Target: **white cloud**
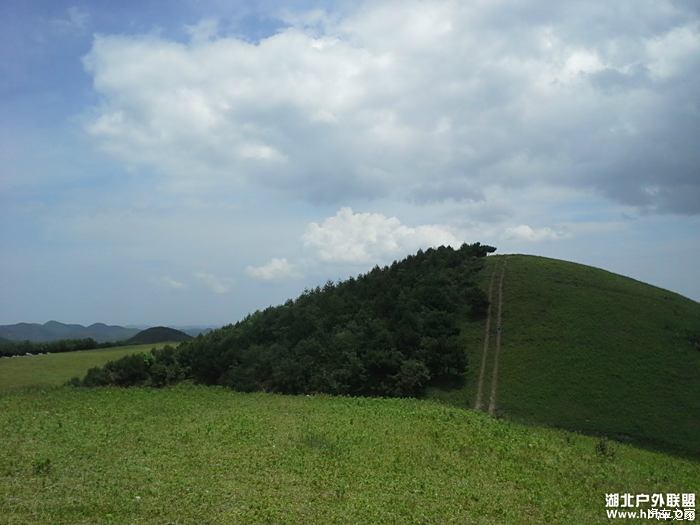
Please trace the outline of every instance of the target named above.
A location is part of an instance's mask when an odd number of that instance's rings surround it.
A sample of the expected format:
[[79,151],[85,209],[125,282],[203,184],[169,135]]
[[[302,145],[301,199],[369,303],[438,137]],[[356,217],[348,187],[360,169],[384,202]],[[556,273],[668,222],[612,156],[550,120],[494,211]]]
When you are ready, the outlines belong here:
[[252,266],[246,266],[246,273],[255,279],[267,281],[278,280],[289,278],[293,278],[299,276],[293,265],[288,262],[286,258],[273,258],[267,263],[258,267]]
[[350,207],[343,207],[332,217],[327,218],[320,224],[313,222],[308,225],[302,239],[305,246],[314,250],[320,260],[328,262],[351,263],[373,263],[384,262],[392,257],[408,255],[418,249],[443,245],[458,246],[462,243],[447,227],[438,225],[425,225],[414,227],[405,226],[395,217],[389,217],[376,213],[354,213]]
[[165,275],[160,278],[159,282],[163,285],[169,288],[176,289],[180,289],[185,288],[185,284],[182,282],[176,280],[169,276]]
[[219,31],[219,21],[214,18],[205,18],[193,25],[187,25],[185,28],[191,39],[192,43],[199,44],[209,41],[215,37],[216,37]]
[[88,12],[79,7],[73,6],[66,9],[66,14],[65,18],[55,19],[51,20],[52,26],[62,33],[82,33],[86,28],[90,17]]
[[504,233],[504,237],[511,240],[530,241],[534,242],[552,240],[560,240],[570,237],[570,233],[564,232],[556,231],[548,227],[534,228],[528,225],[518,225],[518,226],[507,228]]
[[194,276],[211,291],[217,294],[225,294],[231,291],[233,284],[233,280],[229,278],[220,278],[210,273],[199,271],[201,272],[195,272]]
[[[697,134],[697,120],[675,118],[674,107],[692,111],[700,82],[697,51],[700,40],[699,24],[653,2],[620,1],[610,4],[563,3],[552,9],[550,3],[422,1],[364,3],[342,17],[321,11],[287,16],[292,25],[254,44],[232,36],[219,35],[215,21],[209,19],[189,28],[193,41],[182,44],[159,36],[97,36],[84,62],[102,102],[85,127],[105,150],[128,164],[157,170],[181,188],[214,180],[218,186],[251,182],[300,194],[307,198],[338,202],[352,195],[388,194],[407,200],[420,199],[425,187],[465,188],[436,198],[474,199],[474,190],[488,183],[508,186],[538,183],[596,190],[615,200],[652,209],[700,212],[700,188],[696,175],[699,158],[693,143],[679,139]],[[642,191],[653,184],[661,189],[655,196]],[[588,29],[594,19],[595,36]]]
[[660,79],[667,79],[682,74],[691,57],[697,57],[700,52],[700,29],[699,24],[692,26],[677,27],[665,34],[648,41],[646,47],[649,58],[648,66],[654,76]]

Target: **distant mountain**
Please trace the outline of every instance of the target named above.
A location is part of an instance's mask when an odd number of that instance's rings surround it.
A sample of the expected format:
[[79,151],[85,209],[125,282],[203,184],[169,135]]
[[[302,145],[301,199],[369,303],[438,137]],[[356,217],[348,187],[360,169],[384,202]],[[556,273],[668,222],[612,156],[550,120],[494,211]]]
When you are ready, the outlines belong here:
[[21,341],[28,340],[34,342],[45,342],[66,339],[76,339],[93,338],[98,342],[117,341],[127,339],[137,334],[140,330],[118,326],[112,326],[101,323],[96,323],[86,327],[78,324],[65,324],[53,320],[43,324],[33,323],[20,323],[0,326],[0,337],[14,341]]
[[204,335],[218,328],[218,326],[208,326],[204,327],[200,326],[193,326],[179,327],[178,325],[177,329],[193,337],[196,337],[201,334]]
[[179,342],[189,340],[193,337],[181,331],[166,327],[159,326],[157,327],[149,328],[140,332],[129,339],[126,343],[133,344],[146,344],[164,342]]

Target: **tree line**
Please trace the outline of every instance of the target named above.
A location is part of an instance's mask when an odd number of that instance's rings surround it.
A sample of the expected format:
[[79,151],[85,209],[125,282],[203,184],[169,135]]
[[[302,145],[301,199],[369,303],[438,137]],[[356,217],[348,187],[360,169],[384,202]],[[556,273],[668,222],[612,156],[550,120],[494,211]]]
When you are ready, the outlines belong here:
[[5,357],[42,354],[47,353],[58,353],[101,348],[106,348],[125,345],[125,342],[105,342],[99,343],[92,338],[84,338],[80,339],[67,339],[47,342],[15,341],[4,341],[0,342],[0,357]]
[[474,281],[485,257],[496,248],[476,243],[463,245],[458,249],[443,247],[421,251],[389,266],[377,267],[359,277],[306,290],[297,299],[253,313],[240,321],[183,343],[176,348],[169,347],[146,354],[132,355],[88,371],[84,379],[73,379],[72,384],[85,386],[116,385],[164,385],[187,379],[203,384],[224,385],[239,391],[264,391],[290,394],[315,393],[380,396],[419,396],[431,385],[458,385],[463,379],[467,364],[465,345],[460,336],[460,324],[466,319],[484,317],[488,307],[488,298]]

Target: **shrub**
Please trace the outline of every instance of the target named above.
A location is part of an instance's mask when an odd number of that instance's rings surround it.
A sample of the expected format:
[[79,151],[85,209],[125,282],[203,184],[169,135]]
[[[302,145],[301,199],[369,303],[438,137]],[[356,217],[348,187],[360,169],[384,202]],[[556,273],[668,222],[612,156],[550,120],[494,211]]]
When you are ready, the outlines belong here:
[[146,354],[135,354],[125,356],[115,361],[111,361],[105,365],[104,369],[110,379],[112,384],[119,386],[133,386],[145,383],[150,378],[149,373],[149,356]]
[[609,441],[606,437],[601,437],[598,441],[595,448],[597,455],[603,458],[610,459],[614,459],[616,455],[616,448],[613,443]]
[[102,368],[98,367],[95,367],[88,370],[85,377],[82,382],[82,386],[89,387],[93,387],[104,386],[108,385],[112,383],[112,379],[106,367]]
[[430,373],[427,367],[421,361],[413,360],[406,360],[401,365],[399,372],[395,377],[395,395],[400,396],[416,396],[420,394],[430,379]]

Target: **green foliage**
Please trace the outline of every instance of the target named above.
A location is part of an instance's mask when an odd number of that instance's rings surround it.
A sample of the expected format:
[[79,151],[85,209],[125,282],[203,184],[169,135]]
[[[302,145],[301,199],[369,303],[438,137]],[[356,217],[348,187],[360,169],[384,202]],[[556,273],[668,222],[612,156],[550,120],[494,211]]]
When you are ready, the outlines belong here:
[[395,394],[400,395],[416,396],[423,392],[425,386],[428,382],[431,376],[428,367],[421,361],[408,359],[402,362],[399,371],[393,380],[396,386]]
[[279,306],[255,312],[239,322],[182,344],[172,358],[178,365],[170,376],[162,356],[154,354],[154,364],[131,359],[107,365],[102,371],[90,371],[83,382],[86,386],[143,384],[164,385],[186,376],[204,384],[224,385],[239,391],[263,391],[293,394],[319,392],[348,395],[393,396],[420,396],[428,385],[458,383],[463,380],[466,364],[465,346],[459,335],[459,326],[463,318],[483,316],[488,302],[474,279],[483,265],[484,257],[496,249],[476,243],[456,250],[446,247],[425,250],[385,268],[376,267],[366,274],[337,283],[329,282]]
[[161,349],[153,349],[149,354],[141,353],[127,355],[117,360],[108,362],[102,367],[90,368],[82,381],[71,380],[70,385],[77,386],[94,387],[112,385],[126,387],[140,385],[160,387],[182,380],[185,376],[184,369],[178,359],[178,355],[173,347],[167,345]]
[[615,458],[616,454],[616,448],[614,444],[605,437],[601,437],[598,441],[595,448],[597,455],[603,458],[611,460]]

